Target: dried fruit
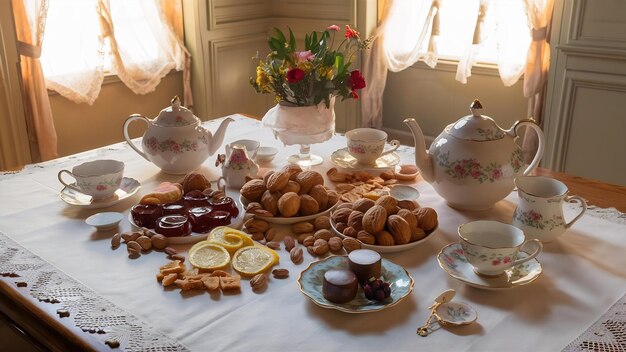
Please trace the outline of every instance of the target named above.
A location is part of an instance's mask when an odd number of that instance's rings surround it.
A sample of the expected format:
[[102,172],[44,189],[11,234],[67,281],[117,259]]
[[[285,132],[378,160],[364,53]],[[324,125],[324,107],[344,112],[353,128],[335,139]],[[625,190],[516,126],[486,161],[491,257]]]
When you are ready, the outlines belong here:
[[270,191],[274,192],[276,191],[280,191],[286,186],[288,182],[291,174],[287,171],[279,171],[271,174],[267,179],[266,188]]
[[376,244],[382,246],[391,246],[395,244],[395,241],[393,236],[387,231],[382,231],[380,232],[375,234],[374,237],[375,235]]
[[283,268],[278,268],[280,269],[276,269],[272,270],[272,275],[277,279],[284,279],[288,277],[289,276],[289,272],[288,270]]
[[291,217],[297,214],[300,207],[300,197],[295,192],[289,192],[282,195],[278,201],[278,207],[280,214],[284,217]]
[[262,273],[255,275],[250,281],[250,285],[254,291],[259,290],[263,288],[267,285],[268,279],[266,274]]
[[371,234],[379,232],[383,230],[387,219],[387,213],[384,207],[378,205],[374,205],[364,214],[363,219],[363,229]]
[[320,207],[318,203],[312,196],[304,194],[306,195],[300,195],[300,201],[299,214],[302,216],[312,215],[317,213],[320,211]]
[[290,250],[290,259],[291,259],[293,263],[298,264],[302,262],[303,260],[303,252],[301,247],[295,247]]
[[111,246],[113,249],[118,248],[121,242],[121,234],[119,233],[117,233],[112,237],[111,242]]
[[136,242],[141,246],[142,250],[150,250],[152,246],[152,243],[150,238],[146,236],[141,236],[137,238]]
[[294,237],[286,236],[283,238],[283,242],[286,250],[289,251],[290,251],[296,246],[295,241],[293,238]]
[[364,294],[367,299],[379,301],[383,301],[390,297],[391,293],[391,289],[389,283],[383,281],[379,279],[374,278],[370,278],[363,286],[363,290]]
[[325,229],[330,229],[331,227],[330,220],[328,216],[318,216],[314,221],[314,227],[316,230]]
[[328,240],[328,244],[331,251],[335,252],[340,251],[343,247],[342,240],[338,237],[333,237]]
[[315,230],[314,225],[308,222],[300,222],[293,225],[292,226],[292,231],[297,234],[301,233],[312,232]]
[[355,238],[347,237],[342,240],[343,247],[347,250],[346,251],[349,253],[354,250],[362,248],[361,247],[361,243],[357,240]]
[[261,197],[266,190],[266,187],[261,179],[254,179],[245,183],[242,187],[240,191],[241,195],[248,200],[256,202],[260,201]]
[[387,220],[387,227],[389,231],[393,236],[395,244],[399,245],[409,243],[411,236],[412,231],[407,221],[398,215],[391,215]]

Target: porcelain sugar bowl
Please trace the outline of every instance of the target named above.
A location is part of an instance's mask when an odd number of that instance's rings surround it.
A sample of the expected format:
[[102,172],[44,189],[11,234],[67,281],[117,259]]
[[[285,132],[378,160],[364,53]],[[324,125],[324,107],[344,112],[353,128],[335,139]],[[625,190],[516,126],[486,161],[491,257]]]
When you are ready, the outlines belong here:
[[[423,133],[414,118],[409,118],[404,121],[409,127],[415,139],[415,154],[416,164],[424,180],[432,184],[437,193],[443,197],[451,207],[469,210],[480,210],[489,208],[504,198],[514,189],[514,177],[529,174],[538,164],[542,156],[544,147],[544,136],[539,126],[531,119],[518,121],[508,130],[501,129],[492,118],[480,114],[483,106],[476,99],[470,106],[471,115],[466,116],[447,126],[444,130],[432,143],[429,150],[426,149]],[[522,125],[531,128],[538,134],[538,149],[530,165],[525,165],[522,150],[516,142],[518,130]]]
[[[147,160],[153,163],[166,173],[173,174],[186,174],[198,168],[209,156],[213,155],[222,144],[227,125],[234,120],[230,118],[224,119],[214,134],[201,126],[201,121],[189,110],[181,105],[178,96],[171,100],[171,106],[162,110],[156,118],[150,119],[138,114],[133,114],[125,121],[123,129],[124,136],[130,147]],[[135,120],[144,121],[148,126],[141,143],[143,151],[138,149],[131,141],[128,134],[128,125]]]

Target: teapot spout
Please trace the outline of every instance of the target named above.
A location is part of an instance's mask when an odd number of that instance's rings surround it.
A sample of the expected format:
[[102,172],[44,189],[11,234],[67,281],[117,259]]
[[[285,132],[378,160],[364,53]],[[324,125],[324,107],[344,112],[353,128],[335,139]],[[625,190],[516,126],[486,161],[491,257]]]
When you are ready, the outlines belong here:
[[429,183],[434,181],[434,170],[431,156],[427,153],[425,139],[422,131],[418,124],[414,118],[408,118],[403,121],[407,124],[412,133],[414,138],[415,148],[415,163],[421,174],[423,179]]
[[209,145],[209,155],[213,155],[221,146],[223,142],[226,130],[229,124],[235,120],[229,117],[224,119],[218,128],[212,136],[211,132],[207,130],[206,132],[207,138],[209,142],[208,147]]

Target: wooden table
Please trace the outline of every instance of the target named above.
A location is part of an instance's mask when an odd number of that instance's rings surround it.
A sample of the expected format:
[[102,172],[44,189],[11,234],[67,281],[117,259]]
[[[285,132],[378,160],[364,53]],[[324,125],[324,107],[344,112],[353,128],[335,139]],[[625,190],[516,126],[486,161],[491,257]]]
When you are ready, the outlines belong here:
[[[98,350],[107,349],[96,336],[85,333],[66,319],[60,319],[56,312],[56,307],[48,303],[40,302],[29,295],[26,290],[16,287],[14,278],[0,277],[0,309],[8,315],[27,333],[50,349],[59,350]],[[416,255],[423,259],[407,259],[399,255],[390,257],[395,261],[406,262],[410,268],[411,274],[419,280],[414,297],[414,305],[405,304],[405,308],[410,308],[413,312],[411,316],[405,314],[404,309],[399,307],[394,308],[390,311],[402,316],[402,321],[396,323],[395,328],[400,324],[410,324],[413,331],[417,320],[422,321],[430,295],[425,292],[435,283],[428,275],[435,273],[437,277],[446,282],[446,276],[431,262],[441,246],[449,242],[454,235],[454,230],[458,224],[448,224],[440,223],[440,231],[447,232],[445,236],[430,240],[430,245],[416,250]],[[579,195],[589,200],[589,203],[601,207],[614,207],[621,211],[626,213],[626,187],[608,184],[538,168],[534,174],[550,176],[559,179],[568,185],[571,194]],[[305,315],[300,318],[329,325],[339,329],[342,321],[347,321],[355,315],[350,316],[334,311],[322,310],[299,296],[300,292],[293,292],[299,303],[305,305]],[[72,209],[61,207],[56,192],[58,193],[58,185],[49,180],[61,167],[43,164],[35,167],[48,172],[50,177],[39,177],[38,182],[43,183],[50,182],[52,194],[46,198],[55,207],[59,207],[58,214],[51,214],[61,220],[65,216],[68,221],[79,222],[88,215],[84,212],[76,212]],[[490,291],[467,290],[462,286],[455,286],[463,299],[470,300],[490,314],[495,314],[509,305],[500,303],[496,310],[489,310],[489,302],[498,300],[497,296],[490,296]],[[133,178],[141,172],[142,184],[154,185],[163,175],[155,172],[153,167],[142,160],[137,162],[138,156],[133,154],[133,167],[128,168]],[[548,274],[543,285],[539,279],[537,284],[529,285],[525,293],[514,292],[515,297],[536,296],[558,290],[558,283],[564,279],[552,277]],[[62,161],[68,163],[78,159],[101,157],[108,154],[110,150],[130,149],[122,144],[119,144],[76,156],[66,157]],[[116,266],[120,261],[125,265],[127,261],[121,253],[108,250],[108,241],[104,240],[99,243],[103,251],[108,251],[107,256],[118,255],[111,259],[111,265]],[[460,339],[456,342],[461,345],[465,342],[478,340],[461,340],[464,334],[450,334],[444,331],[423,341],[434,341],[438,338],[451,339]],[[81,245],[92,246],[97,237],[90,241],[79,233],[75,234],[68,233],[67,236],[76,236],[75,241],[83,241]],[[565,249],[554,245],[552,251],[558,253],[558,260],[563,260],[568,254]],[[427,198],[433,194],[428,185],[420,183],[420,192]],[[6,233],[18,236],[26,236],[29,234],[21,234],[18,227],[8,226],[11,230]],[[229,130],[231,140],[243,137],[236,135],[237,129]],[[376,316],[389,319],[395,316],[385,311]],[[367,335],[352,333],[352,337],[358,342]],[[2,216],[0,212],[0,231],[5,231],[7,223],[2,223]],[[7,188],[2,188],[5,181],[0,181],[0,188],[2,192],[13,191]],[[136,261],[130,263],[138,265],[137,270],[142,266],[149,263]],[[496,210],[512,211],[511,204]],[[149,286],[146,290],[160,290],[158,286]],[[194,297],[188,297],[188,304],[193,305]],[[457,222],[467,217],[458,215]],[[442,205],[442,212],[451,210]],[[589,325],[596,319],[589,316]],[[257,299],[268,299],[272,297],[260,296]],[[465,330],[467,334],[471,335],[476,332]],[[49,245],[53,247],[56,243],[53,240]],[[146,255],[149,259],[153,259],[153,255]],[[289,261],[288,256],[280,260]],[[227,298],[225,302],[219,302],[225,304],[229,303]],[[481,335],[490,331],[481,331]],[[34,209],[38,204],[31,204]],[[244,297],[251,293],[246,291]],[[128,156],[122,153],[125,157],[130,157],[131,151]],[[452,285],[457,283],[449,282],[447,284]],[[26,178],[30,176],[14,176]],[[277,289],[273,286],[269,291]],[[533,285],[539,291],[534,291]],[[585,262],[574,261],[578,264]],[[268,292],[269,296],[275,292]],[[306,259],[311,262],[311,257]],[[468,342],[468,346],[473,345]],[[289,336],[288,332],[285,337]]]

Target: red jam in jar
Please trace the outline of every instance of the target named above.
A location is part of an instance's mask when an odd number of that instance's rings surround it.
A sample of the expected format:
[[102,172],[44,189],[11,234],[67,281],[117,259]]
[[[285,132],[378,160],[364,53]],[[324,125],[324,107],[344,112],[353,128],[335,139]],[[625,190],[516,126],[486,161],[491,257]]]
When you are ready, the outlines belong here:
[[167,237],[175,237],[186,236],[190,234],[192,230],[191,224],[186,216],[182,215],[167,215],[159,218],[155,225],[155,232],[163,235]]
[[211,206],[216,210],[225,211],[230,213],[232,217],[237,217],[239,213],[239,210],[236,205],[234,201],[231,197],[224,197],[216,200],[212,200],[214,199],[209,200]]
[[156,222],[158,218],[162,216],[162,209],[160,205],[151,205],[137,204],[132,207],[130,212],[134,223],[139,227],[154,228]]
[[222,226],[229,225],[231,221],[231,214],[223,211],[217,211],[209,207],[196,207],[189,210],[188,214],[193,232],[203,233],[207,232],[218,226]]

